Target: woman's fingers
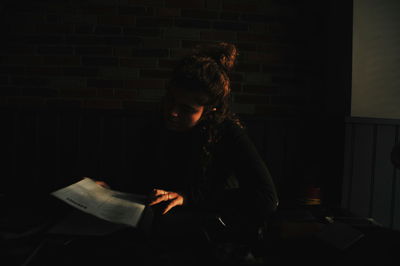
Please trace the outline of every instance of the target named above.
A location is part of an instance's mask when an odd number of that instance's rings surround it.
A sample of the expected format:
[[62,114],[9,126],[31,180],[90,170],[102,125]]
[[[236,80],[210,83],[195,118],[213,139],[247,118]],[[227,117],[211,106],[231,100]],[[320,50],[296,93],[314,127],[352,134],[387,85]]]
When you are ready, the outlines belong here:
[[109,189],[110,188],[108,184],[103,181],[95,181],[95,183],[105,188]]
[[154,200],[149,203],[149,206],[151,206],[159,203],[165,201],[169,200],[169,196],[168,194],[165,194],[157,196]]
[[184,197],[180,196],[176,198],[170,202],[164,210],[162,214],[164,215],[165,214],[174,207],[180,205],[184,204],[183,203],[183,198]]

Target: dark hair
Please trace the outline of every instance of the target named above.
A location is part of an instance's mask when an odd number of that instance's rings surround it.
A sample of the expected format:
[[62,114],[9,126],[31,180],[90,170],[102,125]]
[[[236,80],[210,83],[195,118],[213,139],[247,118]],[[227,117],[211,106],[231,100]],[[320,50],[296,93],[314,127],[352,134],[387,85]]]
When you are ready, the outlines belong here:
[[[235,45],[223,42],[223,43],[199,45],[194,48],[192,53],[180,60],[174,70],[168,86],[205,93],[206,98],[199,99],[199,104],[204,105],[205,107],[202,117],[198,125],[202,139],[201,160],[201,179],[204,181],[209,163],[212,158],[212,147],[220,140],[221,134],[221,125],[228,120],[240,127],[243,128],[243,124],[231,109],[231,84],[229,75],[236,63],[238,51]],[[196,188],[201,185],[197,184]]]
[[[179,61],[173,72],[172,77],[168,86],[197,91],[204,92],[207,97],[199,100],[199,104],[206,106],[205,111],[201,119],[200,125],[204,127],[210,127],[208,130],[218,125],[226,120],[233,120],[237,125],[243,126],[231,109],[231,84],[229,75],[236,63],[238,51],[235,45],[223,42],[215,44],[205,44],[196,46],[191,53]],[[208,137],[216,137],[211,135]]]

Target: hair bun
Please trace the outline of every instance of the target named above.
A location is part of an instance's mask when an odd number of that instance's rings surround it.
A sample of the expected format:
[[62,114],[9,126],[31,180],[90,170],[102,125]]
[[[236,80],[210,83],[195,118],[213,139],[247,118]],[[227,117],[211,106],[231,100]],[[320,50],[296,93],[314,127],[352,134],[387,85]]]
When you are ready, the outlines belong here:
[[229,43],[223,42],[213,44],[205,44],[196,46],[195,51],[195,55],[200,56],[204,56],[209,57],[213,59],[227,71],[231,71],[235,65],[238,54],[238,51],[235,45]]

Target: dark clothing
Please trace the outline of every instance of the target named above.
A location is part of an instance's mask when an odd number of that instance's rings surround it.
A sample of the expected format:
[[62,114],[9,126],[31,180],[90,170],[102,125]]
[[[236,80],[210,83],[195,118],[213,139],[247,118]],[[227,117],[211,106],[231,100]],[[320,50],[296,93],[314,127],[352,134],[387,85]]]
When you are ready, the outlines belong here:
[[182,207],[217,213],[228,221],[237,217],[245,217],[250,221],[263,221],[276,209],[278,202],[276,190],[271,176],[266,165],[244,129],[230,120],[225,121],[219,126],[220,138],[218,142],[210,148],[210,158],[207,170],[203,173],[201,153],[202,145],[201,124],[187,132],[174,132],[166,129],[160,115],[155,117],[142,127],[140,137],[137,141],[137,147],[135,161],[131,163],[137,174],[129,180],[109,180],[111,187],[117,189],[135,193],[147,194],[154,188],[182,193],[187,200],[187,206]]

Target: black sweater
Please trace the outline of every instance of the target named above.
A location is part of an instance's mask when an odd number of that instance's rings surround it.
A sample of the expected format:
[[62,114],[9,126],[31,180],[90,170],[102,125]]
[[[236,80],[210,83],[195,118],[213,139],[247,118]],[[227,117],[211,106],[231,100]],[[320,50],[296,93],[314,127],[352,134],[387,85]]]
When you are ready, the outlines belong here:
[[277,192],[271,176],[266,165],[248,136],[246,130],[240,127],[231,121],[224,122],[219,127],[221,138],[211,150],[211,158],[203,179],[199,180],[199,175],[201,171],[200,156],[201,146],[200,130],[198,126],[187,132],[175,132],[169,131],[164,127],[161,119],[156,118],[142,127],[135,152],[135,160],[131,163],[137,174],[129,180],[109,181],[113,188],[136,193],[146,194],[155,188],[183,193],[187,200],[187,206],[218,212],[228,216],[256,218],[265,219],[276,210],[278,203]]

